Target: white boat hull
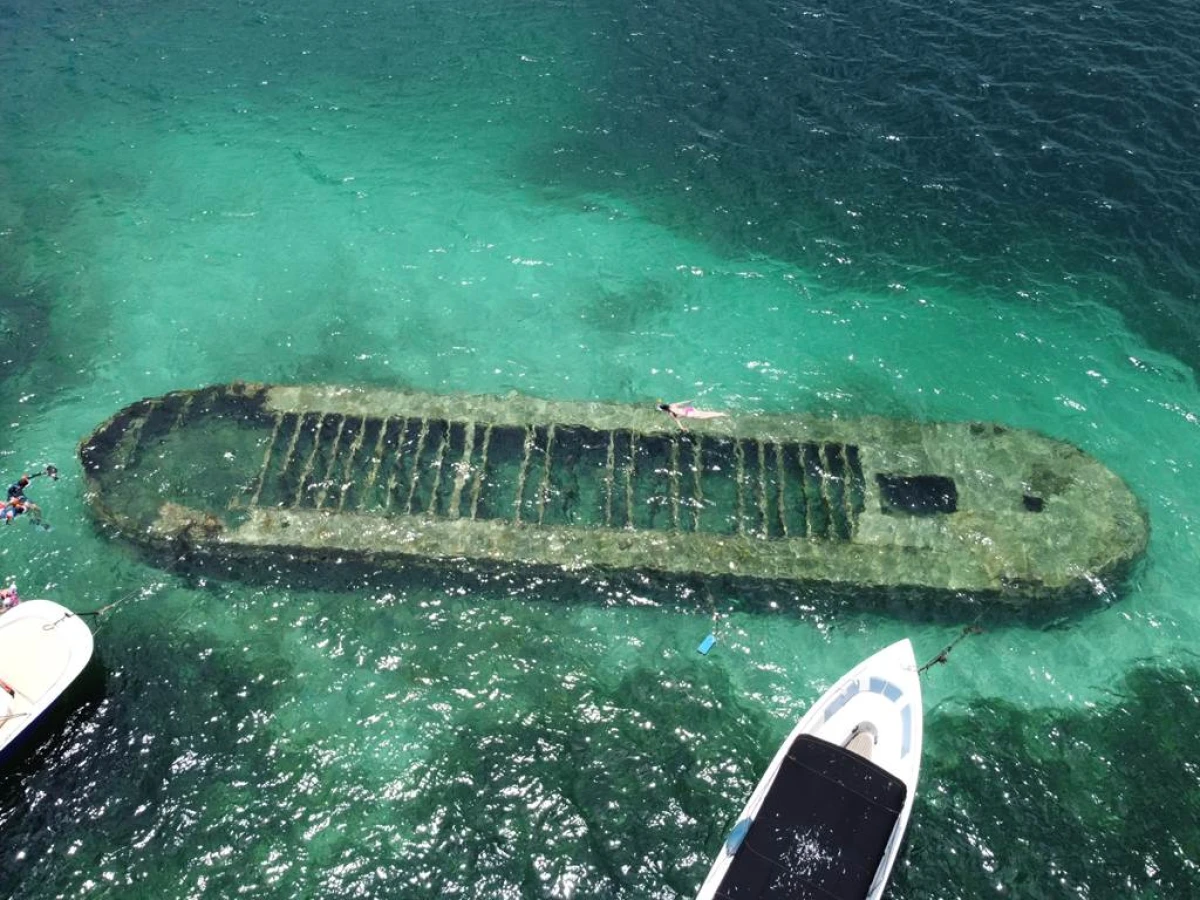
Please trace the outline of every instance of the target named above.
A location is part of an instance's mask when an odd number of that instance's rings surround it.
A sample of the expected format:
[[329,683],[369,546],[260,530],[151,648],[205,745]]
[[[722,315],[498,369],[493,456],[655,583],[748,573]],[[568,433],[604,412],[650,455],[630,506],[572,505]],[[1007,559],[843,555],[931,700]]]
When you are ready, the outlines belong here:
[[[845,674],[804,715],[781,746],[748,801],[716,859],[696,899],[713,900],[744,895],[726,884],[730,869],[759,816],[800,736],[811,736],[869,761],[867,767],[876,767],[904,786],[903,801],[862,900],[877,900],[882,896],[899,850],[910,817],[918,779],[922,749],[923,715],[919,676],[911,642],[905,639],[878,652]],[[811,854],[809,860],[778,859],[772,876],[776,882],[786,874],[787,867],[813,869]],[[809,797],[788,797],[788,801],[802,806]],[[819,854],[838,848],[823,848]],[[768,891],[764,896],[782,896]],[[845,756],[840,749],[830,751]],[[816,845],[809,839],[809,849]]]
[[4,755],[54,703],[86,667],[93,652],[93,635],[82,619],[63,606],[50,600],[37,599],[23,602],[0,616],[0,755]]

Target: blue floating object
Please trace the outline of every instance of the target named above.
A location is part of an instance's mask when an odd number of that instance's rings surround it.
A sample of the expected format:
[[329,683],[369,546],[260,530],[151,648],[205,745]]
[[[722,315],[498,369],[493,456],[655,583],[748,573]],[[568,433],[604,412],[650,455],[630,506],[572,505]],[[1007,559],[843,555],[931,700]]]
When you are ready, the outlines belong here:
[[745,837],[752,823],[752,819],[748,817],[739,821],[731,831],[725,843],[725,849],[728,855],[732,855],[736,853]]
[[707,655],[716,642],[716,636],[710,633],[706,637],[700,644],[697,649],[700,654]]

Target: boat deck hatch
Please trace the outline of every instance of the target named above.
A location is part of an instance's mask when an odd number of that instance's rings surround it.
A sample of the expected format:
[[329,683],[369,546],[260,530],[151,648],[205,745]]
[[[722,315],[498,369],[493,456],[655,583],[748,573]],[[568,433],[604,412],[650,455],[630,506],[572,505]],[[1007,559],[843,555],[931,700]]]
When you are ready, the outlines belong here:
[[878,473],[876,479],[881,495],[881,510],[885,513],[899,512],[916,515],[930,515],[956,512],[958,498],[956,484],[952,478],[939,475],[920,475],[912,476]]

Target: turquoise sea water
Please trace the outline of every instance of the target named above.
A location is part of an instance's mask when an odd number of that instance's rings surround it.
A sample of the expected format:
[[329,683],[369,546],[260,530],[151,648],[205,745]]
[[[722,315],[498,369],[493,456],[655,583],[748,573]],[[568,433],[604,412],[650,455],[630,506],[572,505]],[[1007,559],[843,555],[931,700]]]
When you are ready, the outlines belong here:
[[51,532],[18,523],[0,532],[0,574],[82,611],[121,601],[96,624],[99,665],[70,708],[0,780],[0,897],[690,898],[733,817],[793,720],[852,663],[905,634],[930,658],[968,623],[921,609],[861,609],[782,591],[750,599],[718,590],[719,643],[707,657],[695,652],[712,623],[706,588],[631,577],[547,580],[519,572],[217,579],[149,567],[92,525],[74,447],[100,421],[139,397],[235,379],[363,384],[642,403],[681,398],[745,414],[791,410],[1006,422],[1071,441],[1118,471],[1143,501],[1153,530],[1148,555],[1128,584],[1085,608],[1033,621],[995,621],[926,675],[926,760],[907,846],[889,897],[1174,898],[1200,893],[1196,575],[1200,547],[1197,228],[1200,13],[1190,4],[1049,3],[999,8],[976,2],[740,3],[217,2],[0,3],[0,407],[2,468],[13,475],[55,462],[63,477],[33,482]]

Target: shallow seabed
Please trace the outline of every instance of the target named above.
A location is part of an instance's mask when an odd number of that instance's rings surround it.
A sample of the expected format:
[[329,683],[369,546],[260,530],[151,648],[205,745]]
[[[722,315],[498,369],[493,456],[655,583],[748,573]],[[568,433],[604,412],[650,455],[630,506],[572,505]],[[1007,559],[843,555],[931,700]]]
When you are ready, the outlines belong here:
[[[97,624],[98,665],[65,712],[0,779],[0,897],[690,897],[776,744],[817,694],[863,656],[907,634],[927,659],[955,638],[979,610],[855,604],[808,593],[589,575],[548,579],[522,572],[300,573],[274,568],[227,577],[154,568],[94,527],[85,505],[74,445],[98,423],[139,397],[233,379],[361,384],[637,403],[682,399],[743,414],[788,411],[996,421],[1072,441],[1116,470],[1142,499],[1153,530],[1148,554],[1129,584],[1082,607],[1022,619],[996,617],[925,676],[927,724],[923,782],[891,898],[1187,896],[1200,890],[1200,831],[1183,798],[1200,788],[1189,754],[1200,723],[1195,687],[1198,427],[1196,121],[1200,14],[1183,3],[1140,9],[1061,2],[1000,10],[976,2],[831,5],[439,2],[126,4],[0,2],[0,334],[4,469],[13,475],[55,462],[64,474],[32,484],[53,531],[17,523],[0,533],[0,558],[27,598],[45,594],[82,611],[118,602]],[[695,652],[717,612],[719,642],[707,657]]]

